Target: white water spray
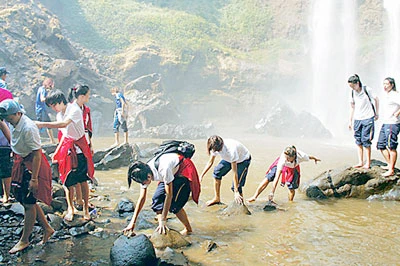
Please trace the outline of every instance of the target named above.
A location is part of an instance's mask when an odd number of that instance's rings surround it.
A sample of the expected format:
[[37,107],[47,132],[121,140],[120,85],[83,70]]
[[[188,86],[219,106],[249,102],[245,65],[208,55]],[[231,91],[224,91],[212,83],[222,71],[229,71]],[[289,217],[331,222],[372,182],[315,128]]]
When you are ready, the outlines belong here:
[[350,89],[347,84],[347,80],[349,76],[358,71],[354,68],[357,46],[356,26],[357,12],[355,0],[314,0],[312,8],[312,12],[310,26],[310,30],[312,41],[311,47],[312,85],[312,111],[335,136],[339,136],[347,132],[347,126],[349,115],[349,104],[348,97]]
[[388,28],[385,45],[385,77],[388,76],[395,78],[399,76],[400,68],[400,0],[384,0],[384,7],[387,13],[388,19]]

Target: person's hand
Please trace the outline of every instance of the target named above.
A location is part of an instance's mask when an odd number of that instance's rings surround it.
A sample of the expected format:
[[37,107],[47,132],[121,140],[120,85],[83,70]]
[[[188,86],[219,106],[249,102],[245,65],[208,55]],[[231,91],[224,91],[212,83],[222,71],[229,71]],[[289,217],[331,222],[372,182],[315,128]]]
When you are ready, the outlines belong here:
[[349,123],[348,128],[350,130],[352,130],[352,123]]
[[244,201],[243,203],[243,198],[240,194],[239,192],[235,192],[234,195],[234,199],[237,204],[242,205],[243,205]]
[[34,194],[36,194],[36,193],[38,189],[38,181],[37,179],[33,180],[31,179],[29,183],[29,191]]
[[318,158],[314,158],[315,164],[317,164],[317,162],[322,161]]
[[166,220],[159,220],[159,225],[156,229],[156,231],[160,234],[166,234],[169,229],[166,225]]
[[377,114],[374,116],[374,120],[377,121],[379,119],[379,115]]
[[268,200],[271,201],[273,201],[274,196],[274,192],[271,192],[268,196]]
[[131,225],[128,225],[125,229],[124,227],[123,232],[124,235],[129,237],[134,236],[136,235],[133,230],[134,230],[135,224]]

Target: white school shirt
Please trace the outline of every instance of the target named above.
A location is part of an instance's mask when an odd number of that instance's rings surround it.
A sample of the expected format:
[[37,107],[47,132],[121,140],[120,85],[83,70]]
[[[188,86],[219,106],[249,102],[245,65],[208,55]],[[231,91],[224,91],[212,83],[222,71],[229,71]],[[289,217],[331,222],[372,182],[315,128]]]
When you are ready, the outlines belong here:
[[356,120],[361,120],[368,119],[375,116],[371,105],[372,104],[370,103],[375,104],[376,95],[372,89],[366,85],[366,89],[371,99],[371,101],[369,99],[363,88],[362,87],[360,92],[353,90],[350,93],[350,103],[351,103],[355,104],[354,109],[353,119]]
[[68,119],[72,120],[72,123],[68,124],[65,131],[67,137],[77,140],[81,138],[85,134],[83,118],[83,113],[81,109],[77,103],[73,102],[74,103],[68,103],[64,114],[62,114],[62,121]]
[[309,155],[301,151],[297,150],[297,157],[295,161],[293,162],[289,162],[286,160],[286,156],[283,151],[282,153],[277,164],[277,170],[282,170],[284,166],[288,167],[289,168],[294,168],[302,162],[308,161],[310,160]]
[[[156,169],[154,164],[155,160],[155,158],[154,158],[147,163],[152,171],[153,175],[153,177],[152,181],[158,181],[163,182],[167,184],[171,183],[174,179],[174,175],[175,175],[179,168],[179,155],[175,153],[166,153],[168,154],[164,154],[159,157],[159,163],[158,170]],[[141,185],[142,188],[147,188],[149,184],[144,184],[146,185]]]
[[224,139],[224,144],[222,150],[218,152],[219,151],[212,151],[209,153],[213,156],[221,155],[221,159],[222,159],[230,163],[235,162],[240,163],[250,158],[250,153],[248,149],[241,143],[238,141],[231,139]]
[[11,138],[11,147],[13,152],[23,157],[27,156],[33,151],[41,149],[41,144],[39,130],[35,123],[29,118],[25,115],[22,115],[17,125],[14,127],[10,124]]
[[400,118],[393,115],[396,112],[400,109],[400,93],[396,91],[391,90],[389,93],[383,93],[385,94],[383,97],[381,107],[382,105],[382,123],[385,124],[399,124],[400,122]]

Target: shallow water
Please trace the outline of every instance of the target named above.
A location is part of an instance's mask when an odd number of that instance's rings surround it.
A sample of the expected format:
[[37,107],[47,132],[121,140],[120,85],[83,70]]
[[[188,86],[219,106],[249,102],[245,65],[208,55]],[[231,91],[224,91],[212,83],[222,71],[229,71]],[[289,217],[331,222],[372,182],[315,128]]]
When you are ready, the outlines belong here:
[[[263,192],[256,202],[248,205],[252,215],[237,217],[220,216],[221,205],[206,208],[203,204],[213,196],[213,180],[210,171],[203,182],[199,207],[190,201],[185,207],[195,233],[187,238],[193,243],[190,247],[183,249],[183,253],[188,257],[192,264],[205,265],[258,265],[262,264],[285,265],[399,265],[400,233],[400,203],[392,201],[374,201],[351,199],[333,199],[322,201],[309,200],[301,191],[297,191],[294,203],[287,203],[287,188],[278,187],[275,199],[282,210],[267,212],[263,211],[270,188]],[[126,224],[126,218],[112,217],[113,210],[121,198],[127,197],[136,202],[139,190],[138,185],[128,190],[126,182],[126,167],[112,171],[97,171],[96,176],[100,181],[100,186],[94,194],[109,197],[111,201],[99,200],[92,200],[95,205],[103,207],[102,215],[95,220],[110,218],[113,222],[105,226],[99,224],[110,236],[106,238],[99,238],[91,235],[47,244],[44,248],[35,247],[22,254],[19,258],[20,264],[61,265],[109,265],[109,252],[113,242]],[[312,162],[306,162],[301,165],[303,183],[326,170],[356,163],[356,149],[347,139],[338,145],[322,141],[267,138],[262,139],[258,136],[236,137],[250,149],[253,158],[244,192],[246,198],[250,197],[264,176],[265,171],[285,146],[293,144],[306,153],[319,157],[323,161],[316,165]],[[205,140],[195,141],[197,150],[193,159],[200,173],[206,163]],[[222,201],[228,204],[234,199],[230,190],[232,175],[227,175],[222,184]],[[104,148],[113,143],[111,138],[95,139],[95,148]],[[182,229],[182,225],[172,216],[168,226],[178,230]],[[214,241],[219,247],[207,254],[206,247],[208,240]],[[373,158],[382,160],[381,154],[373,150]],[[148,196],[145,208],[150,206],[152,197]],[[139,231],[150,235],[152,229]],[[156,185],[151,185],[149,196],[153,191]],[[147,140],[159,143],[161,140]]]

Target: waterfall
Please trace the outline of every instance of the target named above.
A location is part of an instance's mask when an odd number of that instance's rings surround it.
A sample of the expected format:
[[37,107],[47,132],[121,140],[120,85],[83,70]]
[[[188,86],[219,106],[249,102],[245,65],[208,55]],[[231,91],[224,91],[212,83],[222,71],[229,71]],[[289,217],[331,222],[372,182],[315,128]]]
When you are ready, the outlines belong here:
[[357,40],[356,31],[357,7],[355,0],[314,0],[312,6],[311,19],[309,26],[311,41],[311,74],[312,78],[311,91],[312,98],[311,105],[311,110],[331,132],[335,136],[339,136],[347,132],[347,126],[349,115],[349,99],[350,89],[347,84],[348,77],[358,71],[354,67],[357,47],[356,40]]
[[388,29],[386,38],[385,57],[385,77],[389,76],[393,77],[397,77],[400,70],[400,17],[400,0],[384,0],[383,4],[385,9],[387,13],[388,21]]

